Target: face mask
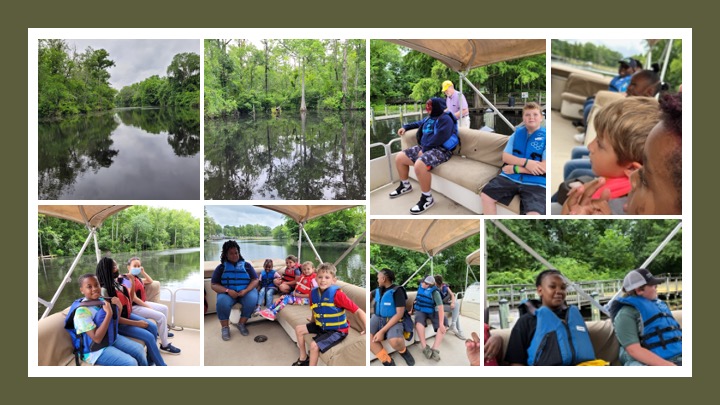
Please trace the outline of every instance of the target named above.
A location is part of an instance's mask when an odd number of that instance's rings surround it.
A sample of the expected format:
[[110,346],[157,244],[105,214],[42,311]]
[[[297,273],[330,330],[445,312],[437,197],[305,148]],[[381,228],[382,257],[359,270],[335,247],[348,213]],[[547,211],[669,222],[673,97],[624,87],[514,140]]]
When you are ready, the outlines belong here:
[[141,268],[132,268],[130,272],[132,275],[137,276],[141,273]]

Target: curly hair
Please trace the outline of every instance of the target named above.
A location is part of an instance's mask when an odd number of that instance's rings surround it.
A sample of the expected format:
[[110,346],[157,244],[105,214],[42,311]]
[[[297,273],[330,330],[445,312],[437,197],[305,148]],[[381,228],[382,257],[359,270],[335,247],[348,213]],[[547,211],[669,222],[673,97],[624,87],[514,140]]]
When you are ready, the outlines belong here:
[[228,259],[227,260],[227,255],[228,251],[232,248],[234,248],[238,250],[240,260],[245,261],[241,253],[240,255],[240,248],[238,243],[234,240],[228,240],[223,244],[220,259],[221,263],[225,263]]
[[118,287],[117,282],[113,276],[113,270],[115,266],[115,262],[112,258],[104,257],[98,263],[96,267],[96,275],[101,287],[104,287],[107,291],[110,298],[116,296],[116,287]]
[[559,270],[553,269],[548,269],[539,273],[536,279],[535,285],[538,287],[542,284],[542,281],[546,276],[551,275],[555,275],[562,276],[562,274]]
[[668,159],[668,169],[671,173],[673,184],[677,194],[677,205],[680,210],[682,209],[682,93],[667,94],[660,100],[661,120],[665,129],[675,135],[678,147],[669,154]]

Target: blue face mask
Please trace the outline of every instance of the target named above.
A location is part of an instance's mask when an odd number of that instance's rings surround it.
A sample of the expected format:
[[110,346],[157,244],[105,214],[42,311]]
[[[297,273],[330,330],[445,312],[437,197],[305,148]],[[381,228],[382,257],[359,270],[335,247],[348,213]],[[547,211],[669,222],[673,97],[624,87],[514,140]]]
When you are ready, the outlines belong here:
[[135,276],[137,276],[141,274],[141,268],[132,268],[130,271],[131,274]]

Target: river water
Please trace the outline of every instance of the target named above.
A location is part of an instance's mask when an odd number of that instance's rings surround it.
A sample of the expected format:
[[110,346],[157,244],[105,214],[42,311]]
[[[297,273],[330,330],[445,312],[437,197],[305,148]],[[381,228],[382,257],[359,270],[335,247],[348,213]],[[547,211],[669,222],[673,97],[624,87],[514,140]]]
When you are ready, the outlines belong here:
[[43,200],[74,199],[79,200],[143,200],[196,199],[200,197],[199,171],[200,167],[200,144],[199,109],[124,108],[100,113],[78,116],[52,122],[39,122],[38,127],[38,199]]
[[[169,300],[170,292],[166,290],[174,291],[180,288],[192,288],[198,291],[181,291],[176,294],[177,299],[181,301],[200,302],[200,296],[203,285],[203,279],[200,269],[200,248],[119,253],[111,255],[118,262],[120,273],[127,273],[126,261],[135,255],[141,258],[143,266],[148,274],[155,280],[160,281],[161,289],[161,298]],[[51,300],[75,258],[64,256],[42,261],[38,260],[38,296],[47,301]],[[81,297],[77,281],[80,276],[87,273],[95,273],[97,261],[95,255],[83,255],[74,270],[70,281],[65,287],[51,313],[59,312],[66,308],[76,299]],[[44,306],[38,304],[38,319],[45,310]]]
[[264,116],[227,119],[207,120],[205,124],[205,164],[205,199],[236,200],[364,200],[366,171],[365,164],[365,111],[335,113],[315,112],[311,111],[304,114],[283,112],[279,117]]

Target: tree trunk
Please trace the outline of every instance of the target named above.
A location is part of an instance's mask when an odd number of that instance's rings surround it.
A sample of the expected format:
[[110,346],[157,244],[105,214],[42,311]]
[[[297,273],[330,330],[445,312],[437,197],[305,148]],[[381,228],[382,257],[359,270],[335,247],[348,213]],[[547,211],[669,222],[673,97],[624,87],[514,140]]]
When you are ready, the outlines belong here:
[[347,39],[343,45],[342,77],[343,75],[342,82],[342,92],[341,109],[347,109],[348,91],[347,63],[347,50],[348,44]]
[[269,53],[268,42],[267,40],[263,40],[264,48],[264,54],[265,58],[264,62],[265,82],[265,93],[267,96],[268,90],[268,74],[269,70],[268,67],[268,55]]
[[302,112],[307,111],[307,109],[305,99],[305,66],[306,62],[303,57],[301,60],[302,66],[301,88],[301,100],[300,111]]

